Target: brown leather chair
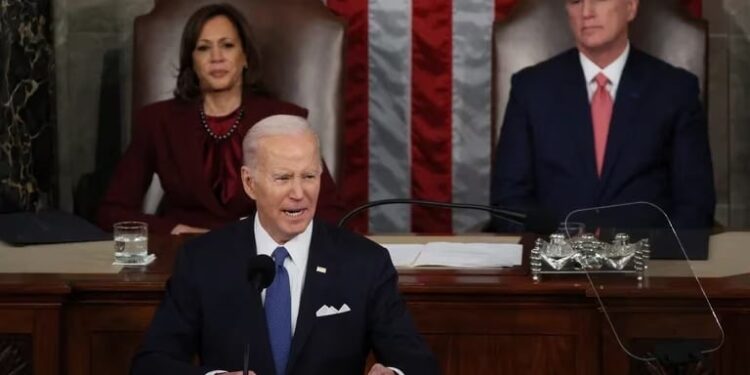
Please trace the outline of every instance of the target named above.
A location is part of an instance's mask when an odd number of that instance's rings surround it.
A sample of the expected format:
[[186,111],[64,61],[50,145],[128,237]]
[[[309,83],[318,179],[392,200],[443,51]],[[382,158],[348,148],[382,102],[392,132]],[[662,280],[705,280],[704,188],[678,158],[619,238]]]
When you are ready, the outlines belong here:
[[[564,0],[525,0],[519,2],[507,19],[494,25],[493,36],[493,80],[492,85],[493,145],[497,144],[500,134],[510,90],[510,79],[513,74],[523,68],[543,61],[574,46],[574,40],[568,25]],[[705,102],[707,62],[707,25],[705,21],[692,18],[684,8],[680,0],[641,0],[638,14],[630,27],[630,39],[634,46],[673,65],[684,68],[697,76]]]
[[[308,119],[319,135],[324,159],[335,180],[339,181],[343,121],[342,98],[343,60],[345,23],[328,10],[321,1],[297,0],[223,0],[238,9],[246,18],[252,29],[262,57],[262,82],[279,98],[309,109]],[[134,112],[147,104],[172,97],[179,65],[178,60],[181,34],[188,17],[201,6],[216,2],[209,0],[156,0],[152,12],[136,18],[134,28],[133,73],[133,100],[132,107]],[[159,182],[155,179],[144,203],[144,212],[154,212],[161,196],[153,186]]]

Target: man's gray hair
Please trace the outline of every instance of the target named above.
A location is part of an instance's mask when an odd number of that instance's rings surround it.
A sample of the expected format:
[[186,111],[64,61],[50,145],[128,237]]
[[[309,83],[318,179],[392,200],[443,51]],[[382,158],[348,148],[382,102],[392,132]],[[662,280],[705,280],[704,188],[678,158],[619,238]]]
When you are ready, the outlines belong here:
[[243,155],[243,164],[252,170],[256,169],[257,155],[260,140],[265,137],[283,135],[296,135],[309,134],[313,136],[319,153],[319,140],[317,135],[305,118],[299,116],[279,114],[267,117],[261,120],[251,127],[243,139],[242,145]]

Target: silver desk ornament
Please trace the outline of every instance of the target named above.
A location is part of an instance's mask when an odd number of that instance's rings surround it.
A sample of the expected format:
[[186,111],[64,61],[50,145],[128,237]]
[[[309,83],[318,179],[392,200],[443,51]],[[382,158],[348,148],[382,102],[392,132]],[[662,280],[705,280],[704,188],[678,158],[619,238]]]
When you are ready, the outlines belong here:
[[570,274],[603,273],[634,274],[640,282],[647,267],[647,261],[650,256],[650,247],[648,239],[644,239],[631,243],[628,234],[617,233],[612,243],[600,241],[591,232],[568,238],[561,233],[551,234],[548,242],[541,238],[537,239],[530,255],[530,265],[533,280],[539,281],[542,274]]

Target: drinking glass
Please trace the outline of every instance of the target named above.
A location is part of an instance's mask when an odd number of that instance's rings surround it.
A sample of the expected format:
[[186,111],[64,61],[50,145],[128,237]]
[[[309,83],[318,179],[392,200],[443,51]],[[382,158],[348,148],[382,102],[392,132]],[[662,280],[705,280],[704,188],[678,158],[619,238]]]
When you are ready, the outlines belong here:
[[148,253],[148,228],[147,223],[135,221],[119,222],[114,224],[113,229],[114,239],[115,261],[122,263],[143,263]]

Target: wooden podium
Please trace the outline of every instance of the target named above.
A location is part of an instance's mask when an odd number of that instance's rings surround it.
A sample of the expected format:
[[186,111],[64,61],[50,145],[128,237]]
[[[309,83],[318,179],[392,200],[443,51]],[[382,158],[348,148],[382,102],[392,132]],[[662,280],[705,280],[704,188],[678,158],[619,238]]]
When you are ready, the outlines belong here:
[[[399,269],[401,290],[418,327],[437,356],[445,374],[637,374],[637,364],[622,352],[605,320],[585,278],[569,277],[547,278],[538,283],[533,282],[526,264],[515,268],[474,270],[442,269]],[[150,238],[150,246],[158,259],[147,267],[127,269],[112,274],[26,273],[0,273],[0,373],[39,374],[127,374],[130,362],[160,300],[181,240],[177,237]],[[733,254],[714,255],[698,268],[715,274],[702,280],[726,333],[725,345],[711,357],[718,374],[746,374],[750,365],[750,274],[726,275],[721,270],[733,268],[750,272],[750,267],[738,263],[750,263],[741,243],[733,245]],[[664,281],[674,285],[674,293],[667,298],[657,298],[649,293],[649,286],[641,287],[637,295],[619,294],[616,314],[627,314],[628,329],[619,333],[626,340],[659,340],[676,336],[663,320],[668,314],[691,325],[690,306],[698,296],[680,292],[680,275],[662,280],[652,279],[652,286]],[[750,239],[750,233],[738,233],[738,242]],[[691,327],[691,332],[701,332],[700,327]]]

